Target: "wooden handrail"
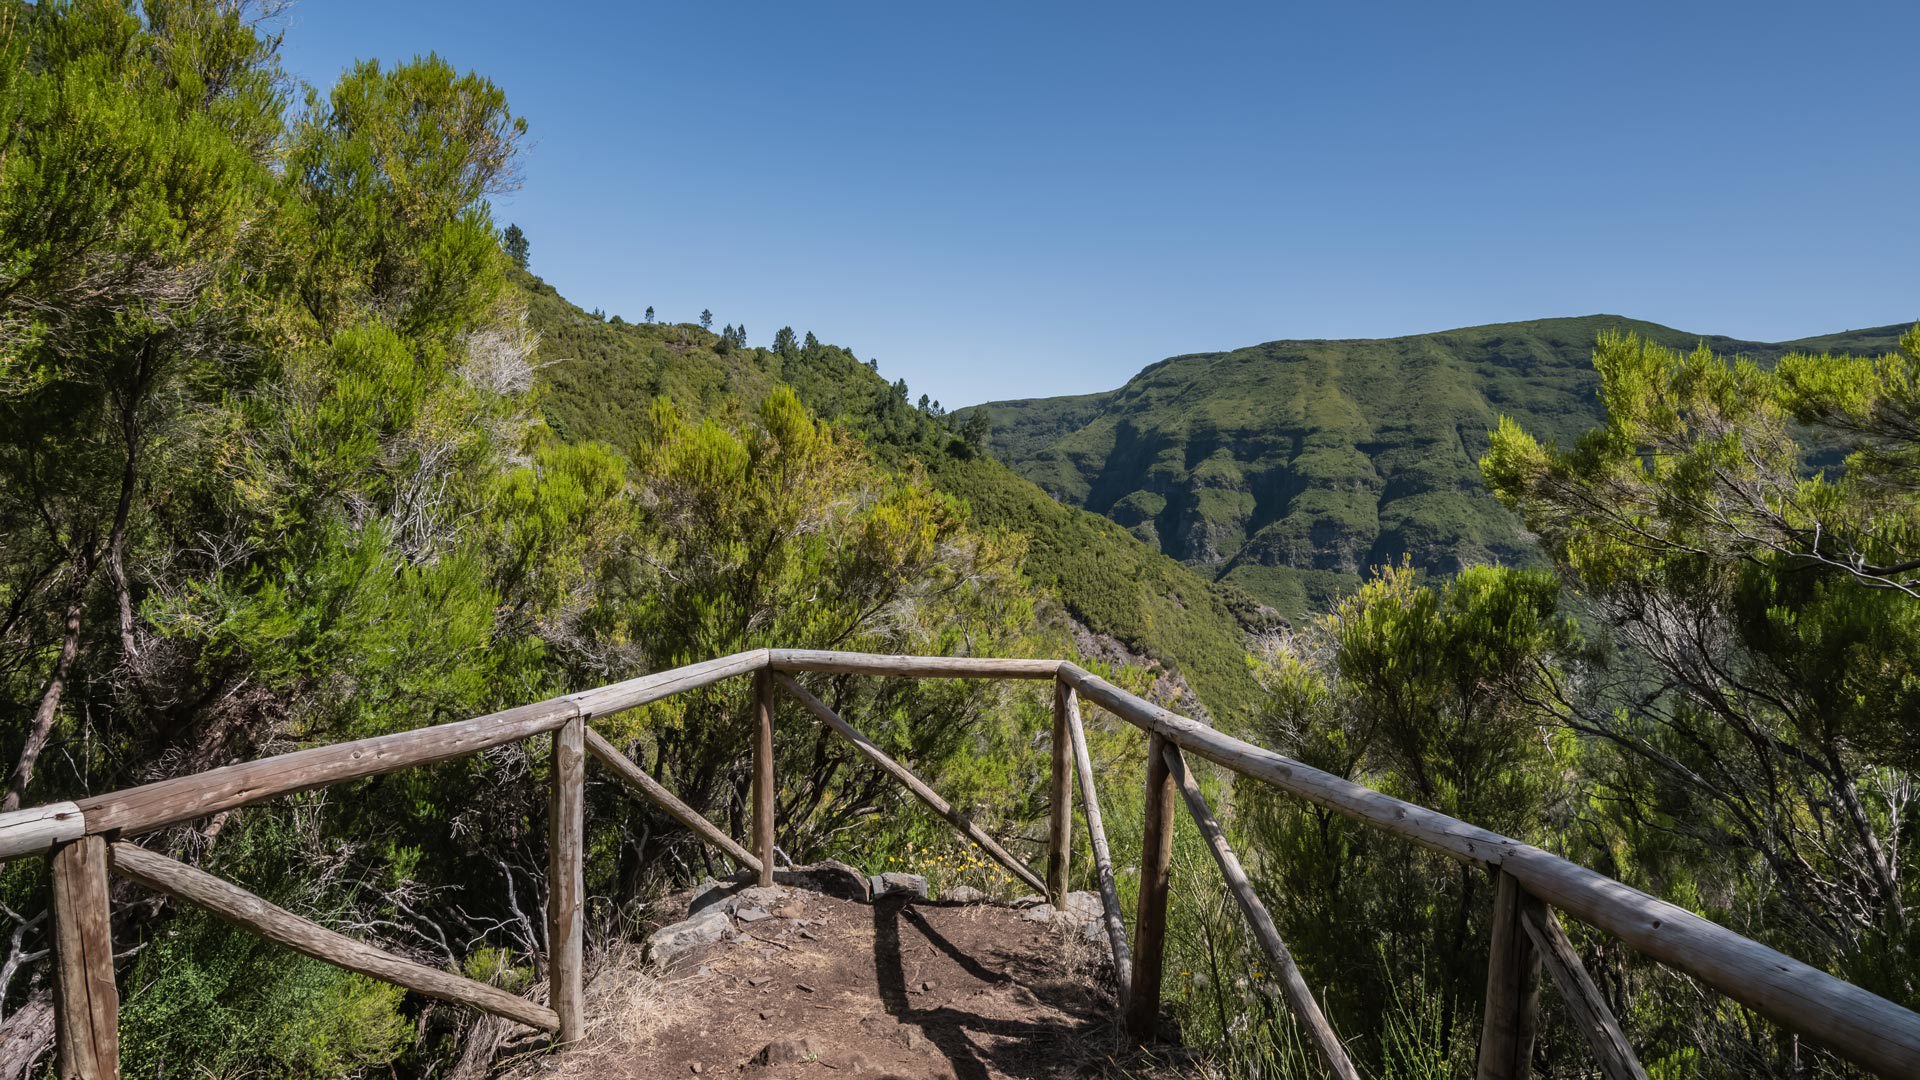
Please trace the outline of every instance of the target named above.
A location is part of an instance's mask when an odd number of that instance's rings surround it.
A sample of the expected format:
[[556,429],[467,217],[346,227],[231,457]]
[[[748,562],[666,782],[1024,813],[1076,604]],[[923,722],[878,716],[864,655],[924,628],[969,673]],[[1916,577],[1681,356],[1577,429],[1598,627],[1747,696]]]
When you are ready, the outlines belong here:
[[990,678],[1053,679],[1062,662],[1054,660],[887,655],[832,651],[771,649],[771,665],[776,671],[893,676],[921,678]]
[[404,731],[346,743],[327,745],[210,770],[76,801],[88,834],[128,837],[275,797],[465,756],[555,730],[579,715],[578,707],[563,697],[472,719]]
[[[1548,923],[1525,906],[1542,903],[1615,936],[1637,951],[1693,976],[1771,1020],[1882,1076],[1920,1078],[1920,1015],[1668,903],[1535,847],[1365,787],[1223,733],[1133,695],[1067,661],[900,656],[762,648],[484,716],[261,759],[65,803],[0,814],[0,859],[55,851],[56,895],[70,898],[71,913],[56,917],[55,937],[62,963],[97,969],[106,930],[97,878],[103,839],[123,838],[285,794],[442,761],[566,728],[584,734],[584,721],[750,672],[765,672],[914,791],[1031,886],[1043,892],[1048,885],[935,796],[788,677],[797,672],[941,678],[1057,679],[1061,686],[1149,733],[1151,753],[1176,747],[1359,822],[1465,863],[1494,870],[1511,886],[1506,943],[1515,956],[1558,950],[1556,975],[1578,990],[1579,979]],[[61,1017],[62,1053],[99,1055],[110,1042],[112,994],[58,1000],[62,1009],[90,1009],[88,1017]],[[1160,927],[1142,926],[1137,931],[1129,1022],[1137,1030],[1158,999],[1158,978],[1143,969],[1143,955],[1157,973]],[[1091,824],[1098,828],[1091,772],[1076,709],[1054,751],[1071,746]],[[1172,777],[1165,763],[1150,759],[1150,807],[1163,809],[1153,848],[1164,848]],[[576,797],[555,788],[556,847],[578,844]],[[1527,959],[1509,973],[1506,1006],[1526,1008],[1532,993],[1524,987]],[[71,1074],[88,1079],[117,1075],[103,1060]],[[1103,906],[1114,907],[1109,868],[1102,875]],[[1142,879],[1165,869],[1149,852]],[[556,854],[555,871],[569,873],[578,865]],[[1164,879],[1158,889],[1143,889],[1143,900],[1164,898]],[[553,1025],[564,1028],[577,1002],[563,1009]],[[563,773],[578,749],[555,755]],[[1513,1026],[1489,1013],[1489,1031]],[[771,837],[770,813],[758,827]]]

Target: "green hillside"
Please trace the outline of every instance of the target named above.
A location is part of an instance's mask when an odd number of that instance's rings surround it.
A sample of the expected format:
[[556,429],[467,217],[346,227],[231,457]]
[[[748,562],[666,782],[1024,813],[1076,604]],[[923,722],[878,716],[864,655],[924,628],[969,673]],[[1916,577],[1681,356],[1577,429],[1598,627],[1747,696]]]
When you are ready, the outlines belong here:
[[1600,332],[1616,328],[1683,349],[1703,340],[1717,352],[1769,360],[1796,350],[1880,353],[1892,350],[1904,326],[1881,327],[1782,344],[1697,335],[1617,316],[1599,315],[1473,327],[1392,339],[1276,341],[1227,352],[1177,356],[1149,366],[1117,390],[1100,394],[989,403],[992,454],[1060,500],[1107,516],[1146,543],[1291,615],[1317,609],[1371,567],[1410,558],[1416,566],[1442,573],[1481,561],[1530,562],[1538,556],[1519,523],[1483,489],[1476,464],[1499,414],[1513,415],[1529,430],[1566,442],[1601,422],[1591,352]]
[[539,279],[523,274],[531,324],[541,335],[541,406],[551,426],[575,439],[601,439],[621,449],[628,447],[651,397],[665,393],[695,416],[755,403],[777,383],[791,384],[811,410],[861,436],[877,459],[894,468],[923,468],[937,487],[967,501],[977,522],[1027,537],[1026,573],[1089,630],[1184,677],[1202,703],[1215,713],[1238,714],[1257,690],[1248,669],[1242,618],[1258,620],[1257,605],[1231,586],[1218,585],[1156,551],[1104,517],[1063,505],[1001,463],[973,451],[948,422],[909,403],[905,384],[890,382],[846,349],[821,344],[797,345],[789,354],[733,346],[717,334],[690,324],[634,324],[608,320],[580,310]]

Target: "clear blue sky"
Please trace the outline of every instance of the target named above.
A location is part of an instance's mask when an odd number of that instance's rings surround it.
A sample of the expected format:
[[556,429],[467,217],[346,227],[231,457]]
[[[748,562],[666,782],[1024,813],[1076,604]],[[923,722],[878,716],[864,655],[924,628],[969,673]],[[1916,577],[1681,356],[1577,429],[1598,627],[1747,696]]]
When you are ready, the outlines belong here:
[[577,303],[636,319],[649,304],[665,319],[690,320],[705,306],[764,345],[783,323],[845,345],[946,403],[1108,389],[1159,357],[1283,338],[1381,336],[1512,319],[1615,311],[1700,332],[1773,340],[1920,318],[1920,79],[1914,74],[1920,5],[1897,3],[1310,3],[1249,5],[736,3],[598,4],[304,0],[288,14],[288,69],[324,87],[355,57],[398,59],[431,50],[496,79],[531,126],[522,190],[495,208],[530,234],[533,267]]

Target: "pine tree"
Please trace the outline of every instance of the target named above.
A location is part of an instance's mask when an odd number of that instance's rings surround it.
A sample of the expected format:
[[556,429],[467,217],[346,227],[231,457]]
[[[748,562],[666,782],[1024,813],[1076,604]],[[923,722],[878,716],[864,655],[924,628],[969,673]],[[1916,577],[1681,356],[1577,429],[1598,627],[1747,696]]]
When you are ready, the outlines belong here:
[[780,328],[776,333],[773,340],[773,351],[783,357],[792,357],[797,352],[796,337],[793,330],[790,326]]
[[804,342],[804,349],[810,352],[817,350],[821,344],[812,331],[808,331],[805,335]]
[[655,310],[652,306],[648,306],[645,311],[644,317],[646,324],[653,324],[655,321]]
[[992,426],[989,411],[980,407],[969,414],[962,427],[962,437],[969,448],[977,452],[984,450],[991,433]]
[[517,267],[524,270],[528,268],[530,244],[525,234],[517,224],[510,224],[505,231],[502,243],[504,249]]
[[700,318],[700,324],[703,329],[711,329],[713,315],[710,309],[703,309]]

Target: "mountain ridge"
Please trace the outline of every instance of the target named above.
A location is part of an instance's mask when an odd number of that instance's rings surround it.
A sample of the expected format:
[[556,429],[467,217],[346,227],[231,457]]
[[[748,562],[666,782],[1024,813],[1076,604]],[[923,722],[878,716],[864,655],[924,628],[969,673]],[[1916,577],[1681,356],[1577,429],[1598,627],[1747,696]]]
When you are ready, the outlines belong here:
[[1108,517],[1165,554],[1295,617],[1321,608],[1373,566],[1402,561],[1443,574],[1475,561],[1528,563],[1537,559],[1529,537],[1480,485],[1476,462],[1499,415],[1510,415],[1549,437],[1566,442],[1601,422],[1590,350],[1601,331],[1621,329],[1674,348],[1707,347],[1767,362],[1796,351],[1889,352],[1906,326],[1898,323],[1774,343],[1698,334],[1619,315],[1603,314],[1475,325],[1390,338],[1281,339],[1224,351],[1181,354],[1152,363],[1115,389],[1088,394],[996,401],[955,411],[961,418],[985,408],[993,423],[989,451],[1058,500]]

